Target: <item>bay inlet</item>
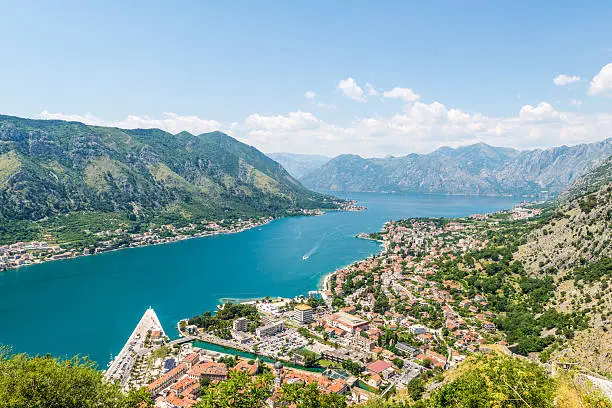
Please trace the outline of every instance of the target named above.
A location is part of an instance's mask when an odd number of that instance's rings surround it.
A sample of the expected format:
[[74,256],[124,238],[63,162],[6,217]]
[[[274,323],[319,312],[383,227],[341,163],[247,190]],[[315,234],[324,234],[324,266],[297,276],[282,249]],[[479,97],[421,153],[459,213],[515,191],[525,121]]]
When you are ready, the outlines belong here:
[[97,255],[36,265],[0,273],[0,344],[10,344],[15,352],[50,353],[57,356],[88,355],[104,368],[111,355],[119,352],[144,311],[150,306],[154,307],[165,329],[174,328],[179,319],[214,309],[221,299],[248,299],[269,296],[296,296],[317,288],[323,276],[347,264],[380,252],[380,243],[354,238],[357,233],[378,231],[387,220],[411,217],[455,217],[510,208],[522,199],[515,197],[493,197],[404,194],[351,193],[339,195],[357,199],[369,209],[361,212],[330,212],[322,216],[285,218],[239,233],[186,240],[169,244],[124,250]]

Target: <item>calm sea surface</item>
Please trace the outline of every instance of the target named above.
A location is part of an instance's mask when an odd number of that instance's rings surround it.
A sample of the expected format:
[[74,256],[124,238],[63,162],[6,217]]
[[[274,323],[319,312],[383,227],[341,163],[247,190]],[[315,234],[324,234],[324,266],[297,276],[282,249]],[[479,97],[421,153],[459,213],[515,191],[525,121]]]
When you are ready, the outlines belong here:
[[118,352],[147,307],[153,306],[167,331],[172,336],[176,334],[175,324],[180,319],[213,309],[222,298],[242,299],[265,296],[292,296],[314,290],[325,274],[359,259],[378,253],[381,247],[375,242],[353,238],[357,233],[378,231],[387,220],[421,216],[452,217],[509,208],[519,202],[520,198],[498,197],[476,197],[404,194],[351,193],[343,196],[357,199],[369,209],[362,212],[331,212],[319,217],[296,217],[277,220],[265,226],[236,234],[188,240],[170,244],[124,250],[99,255],[43,264],[0,273],[0,344],[11,344],[14,350],[32,353],[49,353],[59,356],[80,354],[89,356],[105,367],[110,355]]

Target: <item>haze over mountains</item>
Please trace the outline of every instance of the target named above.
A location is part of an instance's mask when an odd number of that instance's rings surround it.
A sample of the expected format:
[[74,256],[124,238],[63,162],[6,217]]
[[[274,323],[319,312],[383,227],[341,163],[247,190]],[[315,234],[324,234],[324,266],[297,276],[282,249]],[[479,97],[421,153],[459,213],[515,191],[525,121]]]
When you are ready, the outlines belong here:
[[291,209],[325,207],[330,205],[329,199],[306,189],[281,166],[256,149],[219,132],[198,135],[182,132],[175,135],[156,129],[124,129],[86,125],[82,123],[53,120],[34,120],[0,115],[0,220],[36,220],[45,217],[77,211],[118,212],[129,213],[135,216],[162,215],[177,219],[199,217],[220,219],[243,216],[280,215]]
[[[302,176],[297,176],[304,185],[316,191],[377,192],[388,192],[395,191],[452,194],[481,194],[485,195],[508,194],[557,194],[590,169],[612,154],[612,137],[603,141],[587,144],[521,151],[510,148],[495,147],[482,143],[456,148],[442,147],[429,154],[411,154],[399,157],[377,158],[364,158],[360,156],[347,154],[338,156]],[[278,161],[291,167],[296,158],[276,155]]]
[[330,157],[319,155],[306,155],[290,153],[270,153],[268,156],[279,163],[295,178],[299,179],[318,169],[331,160]]

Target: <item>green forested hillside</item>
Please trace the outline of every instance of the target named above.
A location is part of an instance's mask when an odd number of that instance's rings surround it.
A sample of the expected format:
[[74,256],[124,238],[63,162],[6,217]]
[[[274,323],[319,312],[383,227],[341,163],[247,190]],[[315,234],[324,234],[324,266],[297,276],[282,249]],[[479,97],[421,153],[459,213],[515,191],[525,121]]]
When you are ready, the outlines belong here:
[[226,219],[238,217],[280,215],[297,208],[317,208],[333,206],[330,198],[309,191],[287,173],[280,165],[257,150],[219,132],[194,135],[184,132],[175,135],[156,129],[124,129],[90,126],[81,123],[50,120],[32,120],[0,115],[0,217],[6,228],[14,227],[17,231],[22,230],[26,222],[64,214],[87,212],[122,214],[132,219],[166,218],[172,221],[200,218]]

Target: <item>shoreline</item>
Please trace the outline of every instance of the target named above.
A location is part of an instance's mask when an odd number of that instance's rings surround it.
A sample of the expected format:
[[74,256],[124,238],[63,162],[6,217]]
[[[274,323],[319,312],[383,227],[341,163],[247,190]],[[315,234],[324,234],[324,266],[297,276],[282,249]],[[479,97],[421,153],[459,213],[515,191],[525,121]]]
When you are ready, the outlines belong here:
[[[140,245],[130,245],[139,241],[134,241],[125,246],[109,249],[102,249],[97,252],[87,253],[83,253],[87,248],[80,249],[77,253],[67,257],[61,258],[41,260],[37,262],[26,263],[15,266],[7,266],[0,263],[0,274],[25,268],[52,262],[71,260],[79,258],[106,254],[118,251],[131,249],[151,247],[175,243],[192,239],[207,238],[223,235],[229,235],[244,232],[256,228],[264,226],[276,220],[285,218],[296,217],[304,217],[324,215],[328,211],[349,211],[351,210],[337,209],[330,210],[327,209],[323,210],[317,210],[321,213],[310,213],[291,215],[279,217],[263,217],[265,221],[235,230],[204,232],[200,232],[190,235],[178,235],[166,238],[159,242],[148,243]],[[9,246],[21,243],[27,246],[29,242],[18,242],[11,244],[4,244],[4,246]],[[54,246],[59,246],[63,244],[51,244]]]
[[[72,255],[61,258],[40,260],[36,262],[25,263],[14,266],[8,266],[0,261],[0,273],[2,273],[23,268],[56,261],[64,261],[88,256],[99,255],[127,249],[150,247],[178,242],[192,239],[212,237],[220,235],[225,235],[236,234],[267,225],[273,221],[280,219],[292,217],[300,217],[319,216],[324,215],[330,211],[340,211],[344,212],[361,211],[366,208],[354,210],[356,202],[351,201],[343,207],[331,209],[316,209],[310,210],[302,209],[300,213],[293,214],[277,217],[270,216],[266,217],[260,217],[260,221],[249,226],[240,228],[236,230],[227,230],[213,231],[209,233],[205,232],[200,232],[190,235],[177,235],[165,238],[161,238],[162,241],[137,245],[130,245],[138,241],[133,241],[126,245],[110,249],[104,249],[91,253],[83,253],[89,248],[83,248],[77,251],[73,249]],[[0,245],[7,247],[18,244],[23,244],[27,246],[33,242],[43,242],[41,241],[31,241],[29,242],[18,242],[11,244]],[[62,243],[49,245],[49,247],[60,247]],[[211,220],[215,223],[219,220]]]
[[[350,263],[325,274],[321,277],[317,286],[317,290],[321,292],[323,291],[327,291],[331,292],[331,288],[328,287],[332,276],[339,272],[341,270],[346,268],[352,264],[356,262],[361,262],[369,258],[382,255],[388,251],[387,242],[385,241],[377,240],[369,238],[365,238],[370,241],[374,241],[380,243],[382,247],[380,252],[377,254],[371,255],[367,257],[356,260]],[[364,239],[357,236],[354,238],[360,239]]]
[[[0,269],[0,274],[6,272],[15,271],[20,269],[48,263],[64,261],[87,257],[106,254],[119,251],[133,249],[151,247],[175,243],[193,239],[208,238],[220,235],[229,235],[244,232],[255,228],[264,226],[277,219],[284,218],[284,217],[268,219],[263,222],[236,230],[224,231],[215,231],[208,234],[200,233],[192,235],[187,235],[183,236],[179,235],[167,238],[165,241],[159,242],[149,243],[141,245],[128,245],[92,253],[81,253],[69,257],[54,259],[48,259],[37,262],[28,263],[10,267],[4,267],[4,269]],[[6,244],[10,246],[15,244]],[[53,244],[57,246],[62,244]]]

